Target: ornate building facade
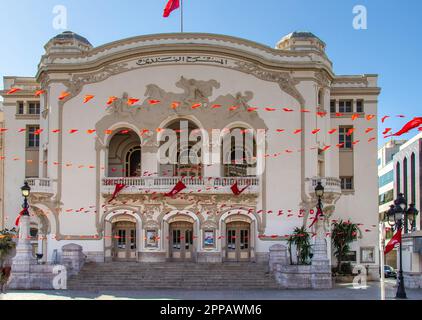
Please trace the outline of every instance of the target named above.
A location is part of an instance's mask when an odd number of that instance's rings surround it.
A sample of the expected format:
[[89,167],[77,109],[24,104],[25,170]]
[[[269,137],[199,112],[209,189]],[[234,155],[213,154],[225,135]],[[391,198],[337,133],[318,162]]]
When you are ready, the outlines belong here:
[[[269,246],[283,242],[295,227],[310,224],[316,201],[314,189],[320,180],[325,187],[324,204],[328,248],[330,252],[329,224],[332,219],[349,219],[369,229],[378,223],[376,121],[378,89],[376,75],[341,76],[334,74],[331,62],[325,54],[325,43],[309,32],[295,32],[283,38],[274,49],[250,41],[222,35],[200,34],[166,34],[142,36],[118,41],[95,48],[84,37],[66,31],[47,42],[35,78],[5,77],[4,95],[5,127],[5,223],[11,227],[20,209],[21,197],[19,188],[26,178],[32,188],[30,199],[34,239],[45,260],[52,261],[59,256],[64,245],[74,243],[81,245],[88,259],[100,262],[117,260],[147,262],[186,260],[200,262],[248,261],[268,261]],[[252,149],[247,151],[258,163],[253,165],[204,160],[207,154],[219,146],[219,139],[205,139],[204,131],[211,135],[211,129],[220,129],[222,135],[235,129],[255,132]],[[156,160],[161,144],[158,139],[163,129],[173,129],[181,135],[185,131],[179,128],[183,121],[189,134],[198,130],[204,143],[197,163],[182,163],[181,158],[188,156],[193,146],[174,145],[177,163],[163,164]],[[374,273],[378,272],[378,237],[376,229],[365,233],[353,244],[354,262],[367,265]],[[175,197],[165,196],[181,179],[187,188]],[[114,200],[110,199],[118,183],[124,187]],[[246,188],[239,196],[230,189],[236,182],[240,189]],[[22,90],[11,94],[6,91],[16,87]],[[374,140],[367,131],[372,126]],[[264,139],[259,139],[259,132],[265,132]]]

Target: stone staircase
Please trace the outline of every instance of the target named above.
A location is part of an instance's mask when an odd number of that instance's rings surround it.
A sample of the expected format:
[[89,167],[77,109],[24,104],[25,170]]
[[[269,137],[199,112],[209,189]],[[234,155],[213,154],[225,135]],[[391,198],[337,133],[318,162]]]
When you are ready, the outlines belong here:
[[273,277],[267,273],[267,264],[247,263],[204,264],[175,262],[167,263],[146,263],[114,262],[112,263],[87,263],[78,275],[70,277],[68,281],[68,290],[74,290],[95,291],[118,290],[130,291],[148,289],[222,290],[233,290],[276,289],[277,285]]

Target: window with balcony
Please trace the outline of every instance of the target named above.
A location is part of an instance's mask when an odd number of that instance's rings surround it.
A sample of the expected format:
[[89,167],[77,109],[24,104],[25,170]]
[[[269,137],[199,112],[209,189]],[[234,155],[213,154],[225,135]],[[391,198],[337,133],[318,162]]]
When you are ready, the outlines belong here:
[[379,196],[379,205],[383,205],[392,201],[393,201],[394,197],[394,193],[393,189],[390,190],[380,195]]
[[31,125],[27,126],[27,136],[26,147],[29,148],[38,148],[40,144],[40,136],[38,130],[39,130],[39,126],[37,125]]
[[353,133],[351,133],[352,126],[340,126],[339,129],[339,138],[340,148],[343,149],[352,149],[353,145]]
[[[202,155],[202,133],[198,126],[194,122],[187,119],[179,119],[169,123],[166,128],[160,147],[162,153],[160,157],[164,158],[160,165],[160,175],[170,177],[198,177],[203,176]],[[173,141],[169,140],[173,137]],[[186,136],[187,141],[184,140]]]
[[354,188],[353,181],[353,177],[340,177],[341,183],[341,189],[345,191],[349,190],[353,190]]
[[222,154],[223,176],[228,177],[241,177],[256,176],[256,143],[254,137],[253,130],[242,128],[234,128],[224,134],[222,141]]
[[339,103],[339,112],[342,113],[352,113],[353,111],[353,101],[351,100],[340,100]]
[[134,131],[123,128],[124,129],[115,130],[115,133],[110,140],[108,150],[108,177],[139,177],[142,175],[141,168],[141,141],[138,135]]

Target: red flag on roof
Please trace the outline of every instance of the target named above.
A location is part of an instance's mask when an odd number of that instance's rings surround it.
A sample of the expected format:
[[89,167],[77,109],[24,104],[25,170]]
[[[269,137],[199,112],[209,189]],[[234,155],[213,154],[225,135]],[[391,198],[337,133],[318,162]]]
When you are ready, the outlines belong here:
[[163,17],[169,17],[172,11],[173,11],[179,8],[180,6],[180,0],[169,0],[164,10]]

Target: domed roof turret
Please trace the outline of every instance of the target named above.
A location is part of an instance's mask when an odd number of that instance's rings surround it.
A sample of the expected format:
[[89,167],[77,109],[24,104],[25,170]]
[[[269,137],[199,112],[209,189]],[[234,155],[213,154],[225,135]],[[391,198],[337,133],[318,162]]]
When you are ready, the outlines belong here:
[[311,32],[303,31],[296,31],[289,34],[284,37],[277,43],[276,47],[277,49],[294,51],[307,50],[317,50],[323,52],[325,51],[325,43],[318,37]]
[[45,46],[46,54],[55,53],[66,53],[64,54],[80,53],[91,50],[93,47],[91,43],[84,37],[71,31],[66,31],[57,35],[51,39],[49,41]]

